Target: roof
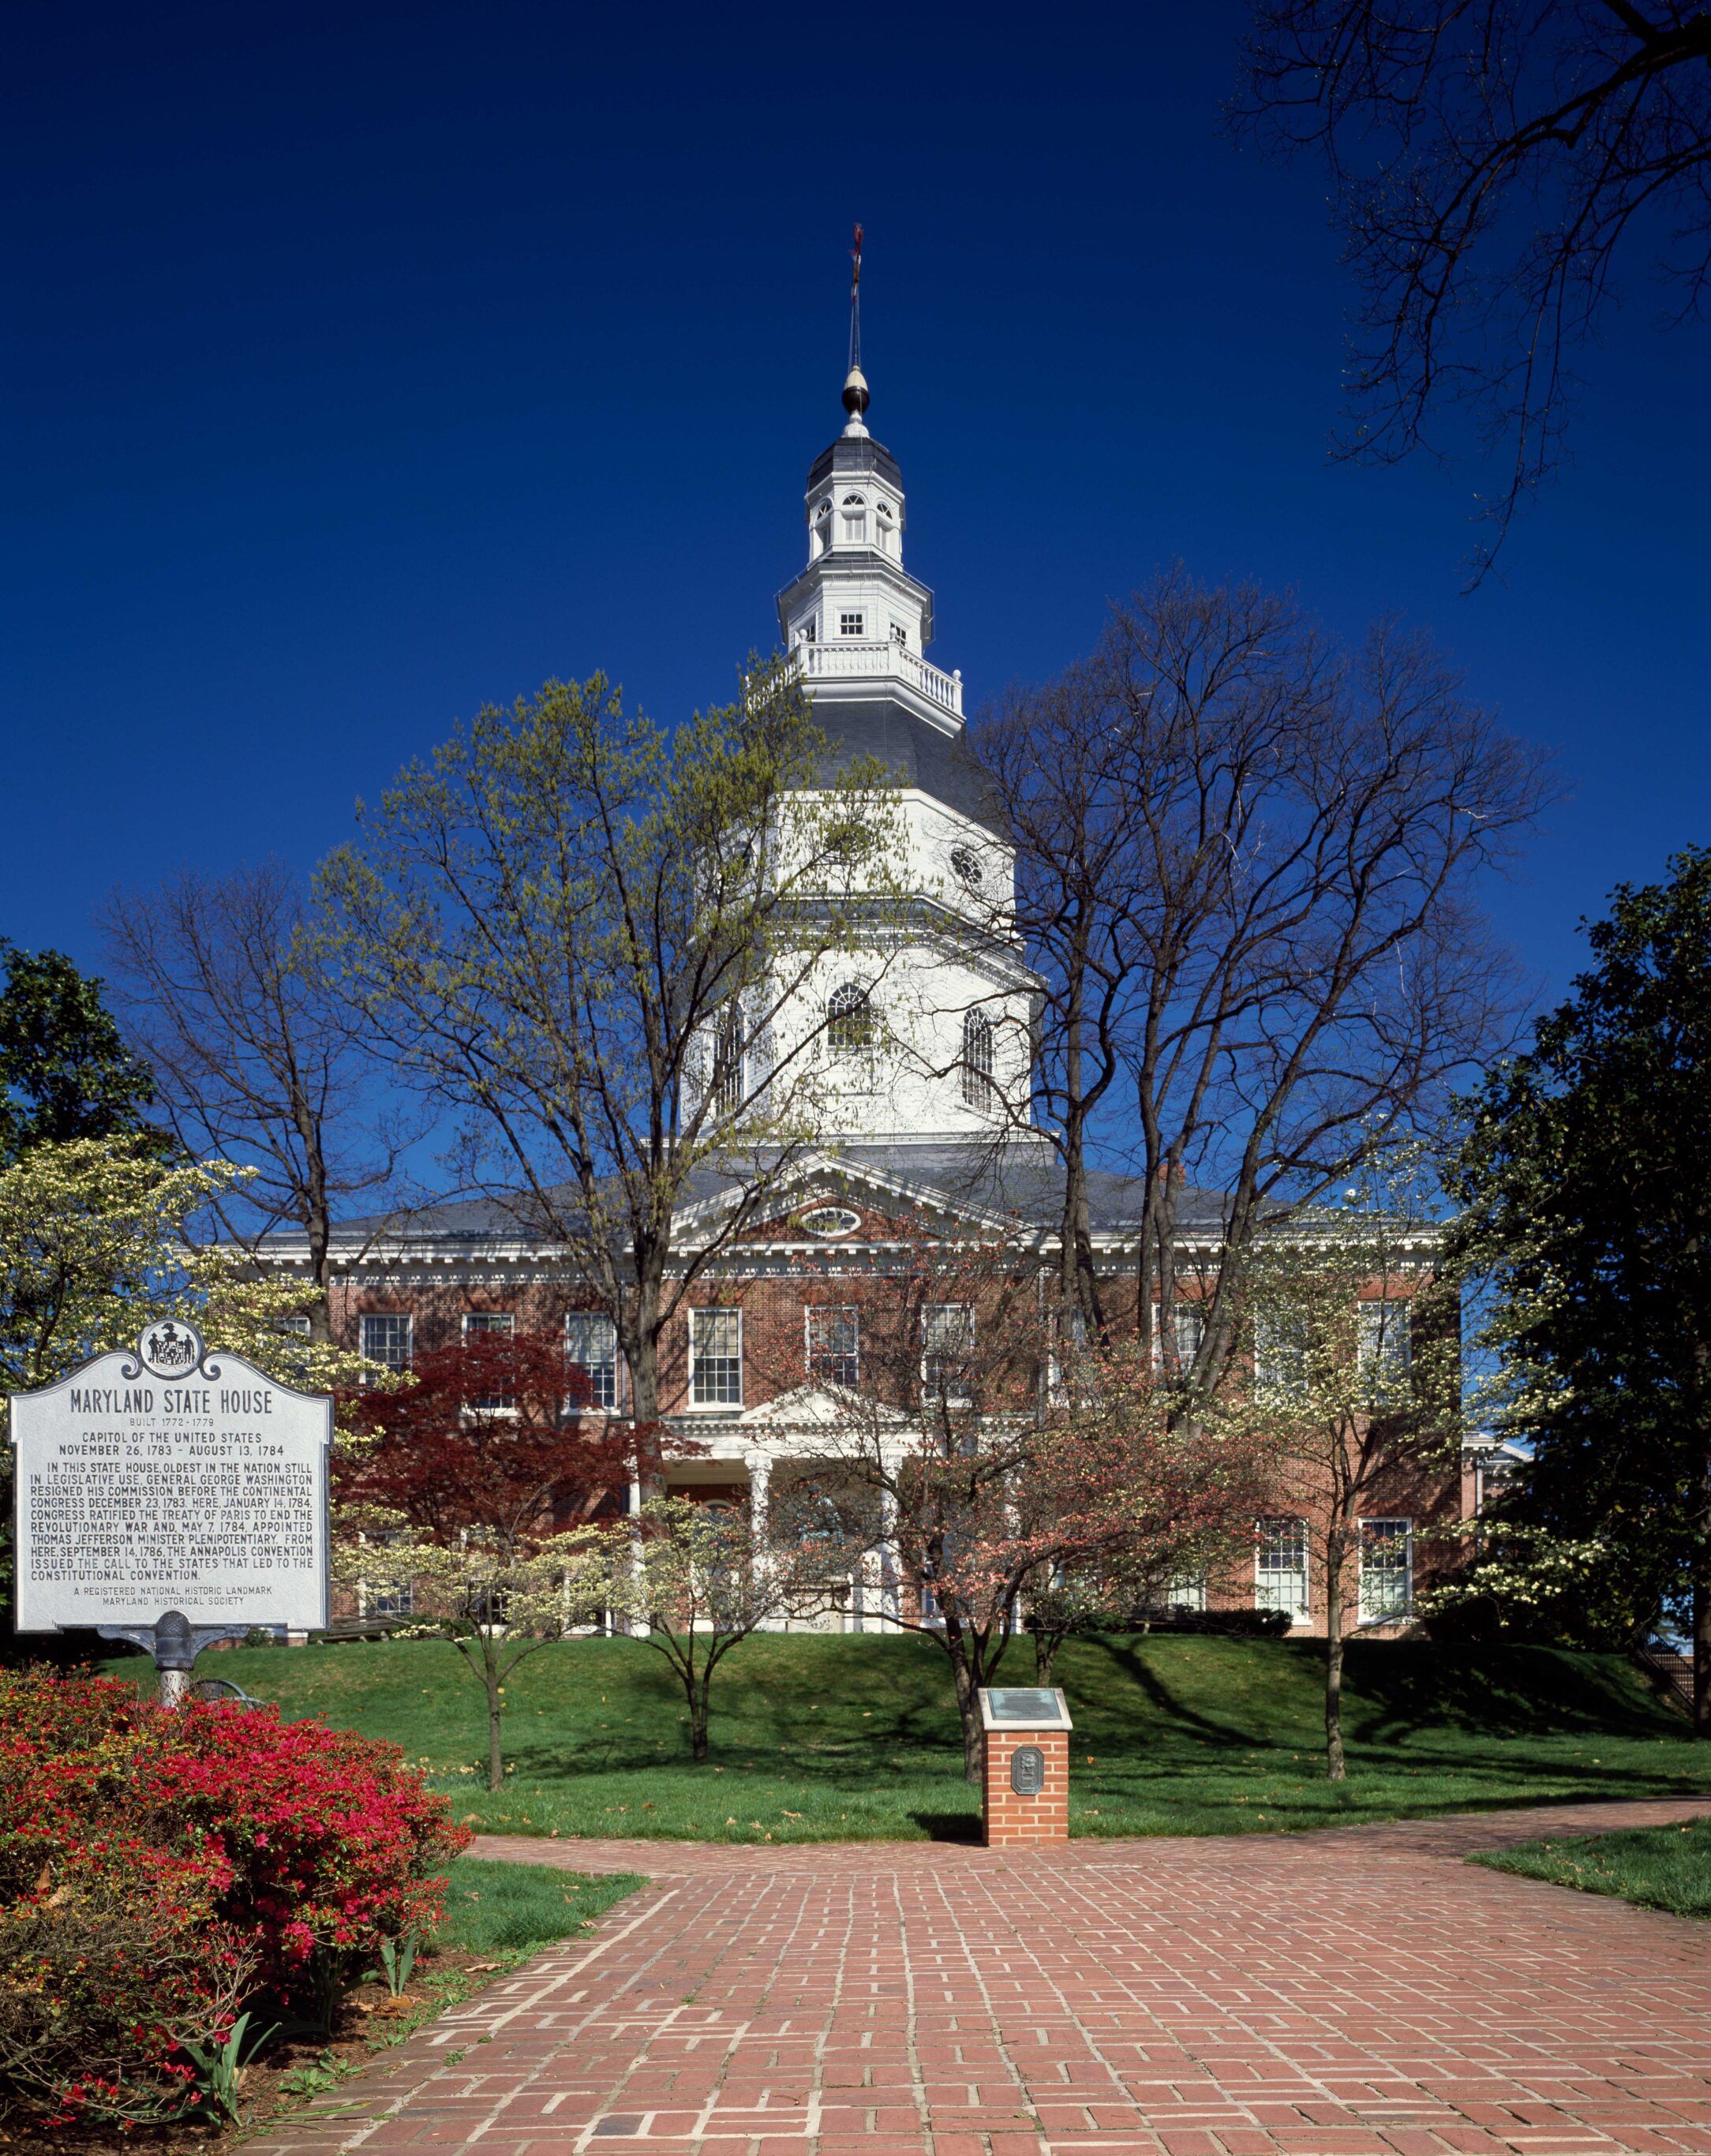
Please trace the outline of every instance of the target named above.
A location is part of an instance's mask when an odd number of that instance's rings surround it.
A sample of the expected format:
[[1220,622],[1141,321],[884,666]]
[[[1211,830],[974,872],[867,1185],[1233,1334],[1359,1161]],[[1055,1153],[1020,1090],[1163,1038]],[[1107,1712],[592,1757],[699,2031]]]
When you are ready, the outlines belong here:
[[[997,1148],[989,1141],[961,1137],[830,1145],[803,1158],[801,1179],[820,1182],[840,1174],[933,1210],[958,1213],[1050,1233],[1061,1217],[1061,1168],[1054,1147],[1043,1137],[1023,1135]],[[514,1208],[491,1199],[459,1199],[419,1208],[388,1225],[379,1218],[342,1222],[335,1241],[383,1236],[392,1249],[402,1243],[478,1249],[496,1243],[552,1243],[556,1239],[545,1226],[530,1224],[531,1201],[521,1194]],[[1143,1213],[1145,1178],[1096,1169],[1089,1172],[1089,1209],[1094,1234],[1122,1239],[1138,1228]],[[1184,1185],[1178,1197],[1178,1232],[1190,1238],[1220,1231],[1226,1202],[1220,1193]],[[712,1207],[741,1187],[737,1178],[702,1169],[689,1178],[685,1209]],[[285,1232],[265,1239],[283,1250],[301,1237]],[[552,1196],[573,1205],[575,1188],[568,1184]]]
[[832,770],[840,772],[861,758],[871,757],[897,775],[902,785],[919,788],[955,810],[999,833],[1004,829],[1003,815],[989,783],[969,754],[960,734],[949,735],[897,701],[880,695],[869,699],[814,699],[813,721],[829,741]]
[[817,457],[809,472],[807,485],[810,490],[835,472],[873,472],[901,491],[902,485],[900,468],[891,452],[870,436],[840,436]]

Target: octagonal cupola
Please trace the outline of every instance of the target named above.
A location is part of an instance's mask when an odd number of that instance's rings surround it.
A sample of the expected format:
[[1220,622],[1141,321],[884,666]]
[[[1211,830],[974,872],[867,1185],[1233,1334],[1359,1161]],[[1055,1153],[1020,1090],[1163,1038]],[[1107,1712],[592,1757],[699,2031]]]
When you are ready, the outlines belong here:
[[779,626],[787,650],[798,653],[815,700],[835,683],[870,695],[881,682],[897,689],[939,724],[961,728],[961,677],[944,675],[922,656],[933,634],[933,594],[903,568],[905,497],[899,466],[890,451],[871,437],[866,422],[871,390],[858,364],[850,367],[842,391],[846,424],[810,468],[804,495],[808,563],[778,598]]

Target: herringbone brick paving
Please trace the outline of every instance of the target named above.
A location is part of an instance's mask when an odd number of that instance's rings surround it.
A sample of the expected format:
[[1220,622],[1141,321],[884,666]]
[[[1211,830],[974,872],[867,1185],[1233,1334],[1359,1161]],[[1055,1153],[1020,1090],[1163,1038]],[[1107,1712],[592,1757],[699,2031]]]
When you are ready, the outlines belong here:
[[1711,2154],[1711,1929],[1464,1864],[1466,1851],[1549,1834],[1683,1819],[1711,1811],[1711,1799],[1611,1804],[1245,1840],[1083,1841],[1040,1851],[903,1844],[750,1849],[679,1844],[486,1840],[478,1853],[651,1874],[654,1884],[609,1913],[591,1940],[547,1953],[411,2039],[376,2070],[246,2145],[252,2156],[474,2150],[484,2156],[1580,2156],[1580,2151]]

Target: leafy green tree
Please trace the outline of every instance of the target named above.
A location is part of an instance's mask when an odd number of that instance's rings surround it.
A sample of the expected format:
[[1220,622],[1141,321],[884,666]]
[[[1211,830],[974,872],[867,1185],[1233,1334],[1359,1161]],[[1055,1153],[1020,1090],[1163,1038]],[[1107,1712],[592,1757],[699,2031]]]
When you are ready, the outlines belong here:
[[6,970],[5,987],[0,990],[0,1160],[10,1164],[37,1144],[108,1137],[147,1129],[146,1112],[156,1097],[149,1068],[126,1047],[116,1024],[104,1005],[100,981],[83,974],[61,953],[50,949],[31,954],[0,938],[0,963]]
[[1467,1215],[1457,1238],[1461,1265],[1490,1282],[1486,1342],[1500,1358],[1498,1427],[1530,1443],[1532,1459],[1499,1509],[1545,1565],[1565,1546],[1596,1543],[1599,1558],[1577,1570],[1578,1592],[1550,1597],[1567,1630],[1619,1634],[1666,1609],[1689,1617],[1693,1640],[1696,1732],[1711,1736],[1711,848],[1693,847],[1672,858],[1665,882],[1617,887],[1609,918],[1587,929],[1595,964],[1575,979],[1573,997],[1538,1026],[1534,1050],[1492,1073],[1452,1178]]
[[[263,1276],[236,1260],[229,1249],[198,1245],[193,1227],[243,1174],[227,1163],[162,1159],[150,1132],[38,1142],[0,1170],[0,1397],[50,1384],[95,1355],[133,1347],[146,1317],[168,1315],[190,1319],[215,1347],[241,1353],[291,1385],[318,1390],[354,1386],[362,1368],[357,1358],[287,1330],[305,1301],[301,1281]],[[9,1608],[12,1565],[11,1449],[0,1435],[0,1611]]]
[[[740,700],[667,730],[624,706],[605,678],[547,686],[507,712],[489,706],[389,789],[358,844],[337,852],[321,870],[331,952],[377,1046],[462,1122],[464,1178],[504,1216],[556,1245],[592,1305],[609,1317],[630,1378],[630,1412],[644,1427],[659,1420],[659,1341],[702,1272],[757,1219],[823,1127],[829,962],[875,933],[902,843],[877,764],[827,770],[825,746],[792,668],[753,666]],[[673,1247],[681,1209],[703,1201],[692,1245]]]

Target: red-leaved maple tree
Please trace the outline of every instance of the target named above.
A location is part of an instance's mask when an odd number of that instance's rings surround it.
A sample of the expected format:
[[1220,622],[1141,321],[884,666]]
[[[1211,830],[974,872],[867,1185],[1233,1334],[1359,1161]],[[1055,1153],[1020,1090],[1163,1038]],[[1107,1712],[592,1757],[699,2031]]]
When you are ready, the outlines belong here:
[[618,1510],[618,1499],[638,1469],[645,1476],[652,1460],[637,1461],[638,1437],[631,1424],[588,1414],[586,1380],[552,1334],[473,1332],[460,1342],[421,1353],[414,1364],[414,1383],[364,1398],[365,1421],[377,1435],[372,1448],[339,1471],[339,1496],[344,1502],[379,1507],[401,1515],[419,1534],[442,1543],[471,1529],[516,1548]]

